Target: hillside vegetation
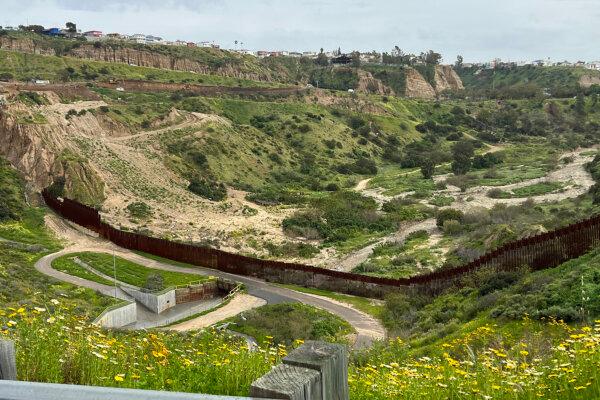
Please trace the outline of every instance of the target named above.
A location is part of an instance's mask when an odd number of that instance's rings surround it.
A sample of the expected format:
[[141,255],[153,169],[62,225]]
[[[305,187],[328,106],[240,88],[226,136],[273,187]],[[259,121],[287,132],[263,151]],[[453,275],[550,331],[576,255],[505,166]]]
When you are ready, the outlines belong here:
[[476,96],[489,96],[498,98],[531,97],[539,96],[545,91],[549,96],[562,98],[574,96],[587,86],[586,79],[596,80],[600,85],[600,72],[578,67],[554,66],[543,67],[538,66],[521,66],[517,67],[506,67],[490,69],[482,69],[478,67],[462,68],[457,70],[468,92]]

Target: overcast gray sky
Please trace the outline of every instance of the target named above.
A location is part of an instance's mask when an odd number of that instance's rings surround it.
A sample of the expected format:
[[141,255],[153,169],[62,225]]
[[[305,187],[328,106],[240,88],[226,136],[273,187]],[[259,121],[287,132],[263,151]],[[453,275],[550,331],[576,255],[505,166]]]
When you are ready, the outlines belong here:
[[322,47],[328,50],[340,48],[345,52],[353,49],[388,51],[396,45],[409,53],[432,49],[442,52],[445,62],[453,62],[457,54],[463,55],[466,61],[484,61],[496,57],[514,60],[545,58],[576,60],[600,60],[600,0],[339,0],[64,0],[0,0],[0,25],[39,24],[46,26],[63,26],[66,21],[73,21],[83,30],[95,29],[109,32],[154,34],[171,40],[180,39],[194,41],[213,40],[226,48],[234,48],[234,39],[243,42],[245,48],[253,50],[317,50]]

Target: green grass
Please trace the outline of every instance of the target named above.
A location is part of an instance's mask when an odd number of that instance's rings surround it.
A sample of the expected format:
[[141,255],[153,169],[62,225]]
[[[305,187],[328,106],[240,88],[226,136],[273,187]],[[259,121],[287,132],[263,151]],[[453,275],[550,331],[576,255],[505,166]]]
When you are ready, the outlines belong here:
[[228,328],[255,338],[260,343],[267,343],[272,342],[290,345],[296,340],[310,340],[345,341],[344,336],[353,332],[349,323],[328,312],[311,306],[297,303],[266,305],[246,312],[239,316],[229,319],[233,324]]
[[295,285],[285,284],[281,284],[277,285],[280,286],[297,291],[301,292],[330,298],[337,301],[349,304],[358,310],[368,314],[376,318],[380,319],[383,311],[383,306],[379,301],[366,298],[338,293],[325,290],[304,287]]
[[419,169],[406,169],[402,168],[397,165],[390,165],[382,168],[380,172],[369,182],[368,188],[385,188],[384,194],[390,196],[397,195],[404,192],[413,191],[422,192],[436,190],[435,182],[431,179],[424,179]]
[[[210,330],[182,334],[168,331],[131,331],[107,330],[86,323],[78,312],[61,299],[56,304],[51,303],[47,306],[36,301],[17,312],[0,308],[0,326],[10,327],[0,333],[0,337],[16,341],[18,380],[28,381],[156,390],[241,396],[247,396],[252,382],[269,371],[285,354],[285,348],[266,345],[260,345],[260,351],[249,351],[244,340]],[[32,307],[43,306],[37,310]]]
[[455,200],[455,198],[451,196],[439,195],[435,195],[430,200],[429,198],[428,203],[435,206],[440,207],[450,206]]
[[114,286],[114,283],[90,271],[83,267],[78,264],[73,260],[76,256],[69,254],[55,259],[52,263],[52,268],[70,275],[82,278],[91,281],[99,283],[110,286]]
[[[211,278],[204,275],[196,275],[177,272],[167,271],[149,268],[132,262],[116,256],[116,277],[118,281],[133,285],[142,288],[145,284],[149,275],[156,274],[161,275],[164,280],[164,286],[168,287],[188,284],[192,282],[211,280]],[[94,269],[108,276],[113,276],[113,256],[108,254],[84,252],[71,254],[72,257],[77,257]]]
[[490,192],[490,197],[495,198],[525,198],[543,195],[551,193],[559,190],[563,188],[564,184],[560,182],[542,182],[514,189],[510,191],[503,190]]

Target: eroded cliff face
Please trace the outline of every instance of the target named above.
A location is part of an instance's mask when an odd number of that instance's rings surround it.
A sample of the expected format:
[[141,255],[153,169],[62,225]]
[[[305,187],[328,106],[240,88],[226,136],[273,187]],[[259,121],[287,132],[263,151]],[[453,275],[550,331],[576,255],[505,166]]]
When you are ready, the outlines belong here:
[[440,95],[444,90],[460,90],[464,89],[462,81],[458,75],[453,69],[452,66],[446,65],[439,65],[435,67],[434,78],[435,87],[433,86],[416,70],[412,68],[406,68],[406,85],[405,96],[415,98],[433,99]]
[[0,37],[0,49],[7,50],[23,52],[44,55],[55,55],[55,51],[52,49],[38,47],[33,40],[29,39],[17,39],[6,37]]
[[[100,204],[104,198],[104,184],[87,160],[79,155],[79,149],[71,145],[73,141],[85,141],[85,135],[97,135],[108,131],[100,119],[91,113],[66,119],[66,114],[71,108],[79,111],[103,102],[82,102],[83,106],[76,104],[63,104],[57,103],[41,106],[27,106],[17,103],[12,103],[0,109],[0,142],[7,145],[0,146],[0,154],[22,173],[32,191],[38,192],[49,185],[58,177],[65,177],[67,184],[65,194],[89,204]],[[52,103],[54,97],[40,92]],[[10,101],[11,95],[7,95]]]
[[406,81],[405,96],[412,98],[418,98],[431,99],[435,98],[437,93],[430,83],[426,81],[424,77],[416,70],[412,68],[406,68]]
[[369,72],[360,69],[357,71],[359,79],[358,84],[356,91],[364,93],[370,93],[384,95],[394,95],[394,91],[389,87],[385,85],[378,79],[374,78],[372,74]]
[[[260,68],[255,65],[249,65],[243,57],[237,58],[233,64],[227,64],[220,66],[212,66],[203,62],[187,58],[181,58],[156,52],[131,48],[113,48],[109,46],[96,47],[87,43],[82,43],[77,47],[71,49],[64,55],[88,60],[121,63],[139,66],[193,72],[201,74],[209,74],[261,81],[272,81],[282,77],[285,71],[272,70],[265,68]],[[51,48],[46,48],[39,46],[31,39],[15,39],[7,37],[0,37],[0,49],[44,55],[56,55],[55,50]]]
[[435,69],[435,89],[438,94],[446,90],[460,90],[464,89],[463,83],[459,76],[450,65],[438,65]]

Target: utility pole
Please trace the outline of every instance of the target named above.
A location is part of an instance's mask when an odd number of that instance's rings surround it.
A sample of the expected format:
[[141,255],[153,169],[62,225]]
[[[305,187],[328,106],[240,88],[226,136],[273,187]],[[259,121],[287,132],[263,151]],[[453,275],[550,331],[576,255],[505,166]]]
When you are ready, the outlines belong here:
[[115,292],[114,297],[117,298],[117,287],[116,268],[116,261],[115,252],[113,249],[113,268],[114,282]]

